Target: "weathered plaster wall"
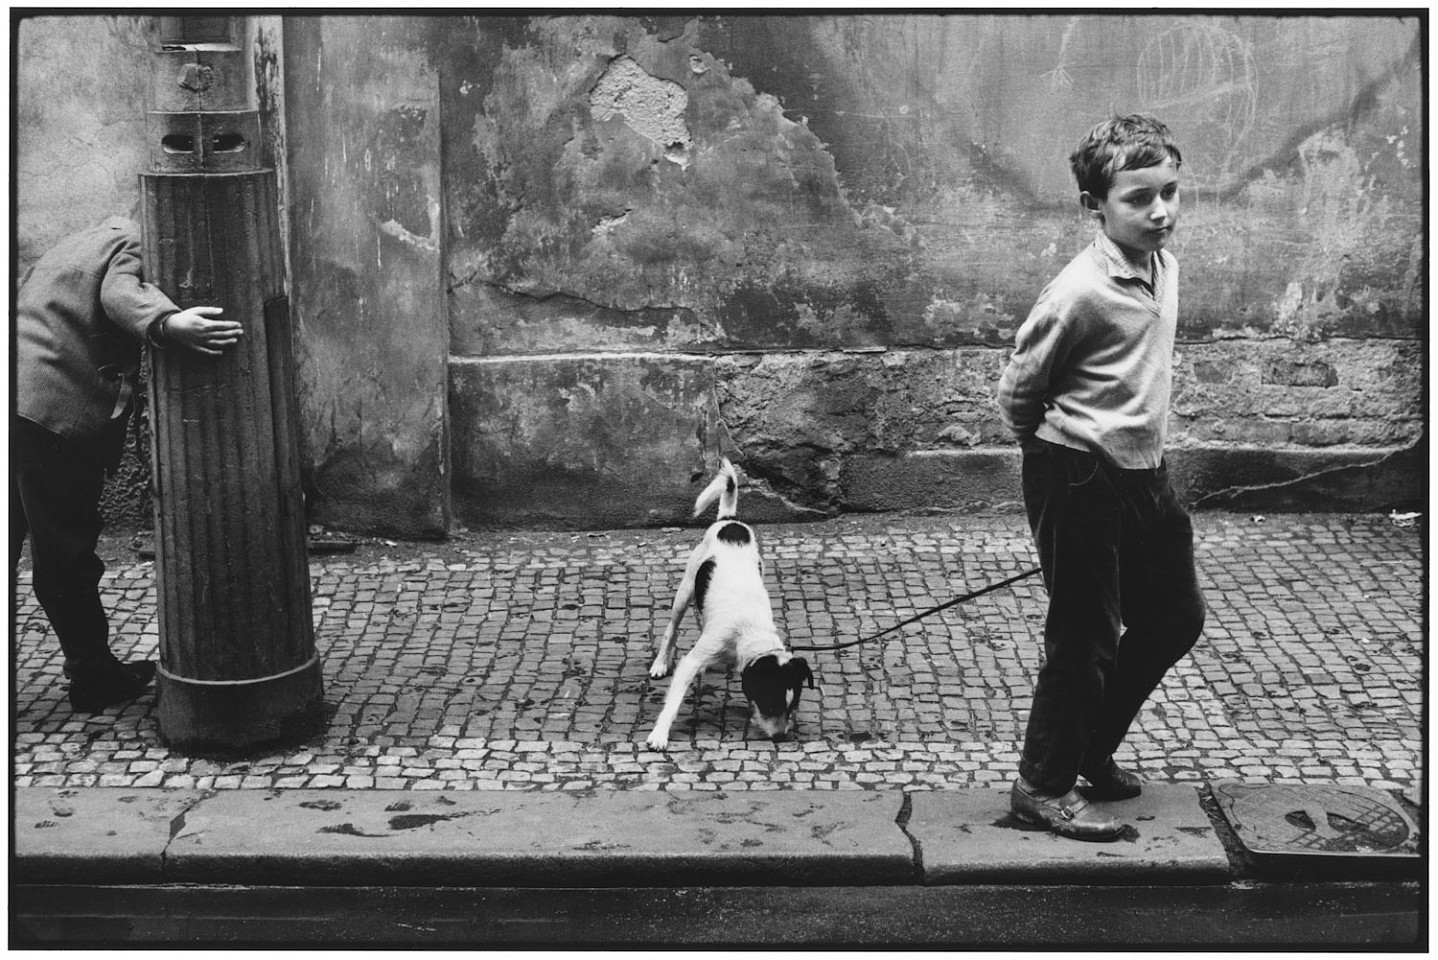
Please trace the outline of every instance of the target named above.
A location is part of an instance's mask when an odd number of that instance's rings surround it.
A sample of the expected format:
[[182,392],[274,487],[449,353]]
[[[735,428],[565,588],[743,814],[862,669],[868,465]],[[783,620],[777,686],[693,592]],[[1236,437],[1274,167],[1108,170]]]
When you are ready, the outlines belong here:
[[150,19],[123,16],[50,16],[20,19],[15,25],[14,88],[13,106],[16,257],[19,275],[62,237],[112,216],[137,217],[139,209],[139,173],[148,168],[149,149],[144,129],[150,96],[150,49],[155,37]]
[[[1112,111],[1148,110],[1166,117],[1185,149],[1185,214],[1175,248],[1185,271],[1173,443],[1176,474],[1196,501],[1253,488],[1260,502],[1302,503],[1305,478],[1371,462],[1393,469],[1393,453],[1420,439],[1423,291],[1421,46],[1416,19],[1169,16],[464,17],[447,23],[440,59],[458,514],[473,523],[559,520],[566,502],[530,479],[552,470],[573,490],[601,491],[631,523],[653,518],[640,505],[681,503],[720,451],[742,458],[761,492],[790,515],[909,506],[992,508],[1015,498],[1014,452],[997,420],[991,392],[1015,331],[1041,287],[1089,238],[1065,161],[1082,132]],[[1417,496],[1416,476],[1405,480],[1314,486],[1322,505],[1375,508],[1377,496]],[[671,372],[660,392],[632,374],[636,355]],[[566,383],[580,354],[592,392],[578,405]]]
[[692,508],[692,495],[685,504],[688,476],[675,480],[676,452],[701,443],[716,420],[712,371],[704,360],[657,353],[617,355],[566,355],[506,362],[456,359],[451,405],[454,426],[454,497],[456,504],[483,504],[477,521],[496,515],[537,525],[602,527],[668,522]]
[[1284,332],[1295,325],[1364,336],[1416,334],[1421,217],[1421,51],[1416,19],[1409,18],[998,15],[992,16],[731,19],[704,21],[697,40],[752,83],[761,81],[826,144],[856,210],[891,216],[921,239],[916,257],[944,285],[929,305],[986,294],[1020,321],[1039,285],[1086,235],[1065,161],[1068,151],[1091,123],[1112,111],[1148,110],[1168,119],[1185,151],[1185,213],[1176,248],[1184,263],[1187,288],[1204,292],[1185,301],[1184,330],[1191,338],[1232,331]]
[[[249,20],[267,154],[279,168],[299,355],[308,497],[315,519],[346,530],[440,536],[455,517],[467,523],[632,524],[678,520],[721,451],[741,459],[755,483],[746,510],[758,518],[811,517],[842,510],[1013,508],[1017,455],[997,420],[991,393],[1014,333],[1043,283],[1089,239],[1065,164],[1078,135],[1111,110],[1151,109],[1169,120],[1185,149],[1185,217],[1174,246],[1184,265],[1184,297],[1172,431],[1175,477],[1197,504],[1370,509],[1415,498],[1421,491],[1425,296],[1422,50],[1416,18],[1023,15],[253,17]],[[87,16],[22,19],[16,30],[16,256],[21,269],[66,230],[134,209],[145,162],[151,17]],[[143,471],[127,487],[142,499]]]
[[[144,123],[150,91],[149,51],[153,38],[149,22],[135,17],[46,17],[20,19],[15,26],[13,110],[14,255],[16,282],[44,252],[69,233],[94,225],[113,215],[139,219],[139,174],[150,161]],[[106,487],[101,510],[112,524],[146,524],[150,516],[148,455],[129,452]],[[82,68],[93,62],[111,66],[105,73]]]
[[[16,22],[14,72],[15,276],[17,280],[44,251],[70,233],[118,215],[140,220],[140,174],[150,169],[150,145],[146,128],[147,111],[155,108],[153,53],[160,37],[156,17],[61,15],[22,18]],[[128,449],[115,475],[107,483],[101,509],[113,525],[143,525],[151,522],[149,426],[143,418],[136,424],[137,438]],[[279,17],[247,17],[251,50],[258,51],[255,78],[275,77],[278,69]],[[265,119],[264,163],[274,164],[283,127],[272,120],[282,113],[273,97],[256,101]]]
[[[537,18],[524,30],[482,19],[449,31],[445,112],[453,126],[446,154],[458,352],[515,352],[559,346],[791,347],[1005,342],[1040,287],[1089,235],[1064,160],[1082,132],[1112,109],[1163,113],[1186,148],[1186,211],[1177,246],[1189,288],[1205,292],[1186,303],[1185,332],[1192,337],[1254,332],[1414,336],[1418,330],[1422,185],[1419,47],[1413,19],[957,16],[694,18],[665,26],[650,18]],[[498,63],[470,64],[467,47]]]
[[434,24],[424,18],[386,17],[345,18],[286,17],[283,38],[291,265],[309,493],[314,519],[342,527],[402,536],[443,536],[449,526],[446,370],[448,336],[440,264],[441,228],[438,80],[426,54]]

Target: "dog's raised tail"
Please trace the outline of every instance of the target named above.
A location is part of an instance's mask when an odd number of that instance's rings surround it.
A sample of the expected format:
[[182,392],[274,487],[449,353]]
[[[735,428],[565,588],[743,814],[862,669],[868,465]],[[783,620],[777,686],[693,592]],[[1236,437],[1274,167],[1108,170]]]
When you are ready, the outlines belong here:
[[738,491],[739,479],[737,470],[727,458],[722,458],[719,472],[698,497],[695,504],[694,513],[696,518],[718,500],[719,505],[717,519],[730,519],[737,516]]

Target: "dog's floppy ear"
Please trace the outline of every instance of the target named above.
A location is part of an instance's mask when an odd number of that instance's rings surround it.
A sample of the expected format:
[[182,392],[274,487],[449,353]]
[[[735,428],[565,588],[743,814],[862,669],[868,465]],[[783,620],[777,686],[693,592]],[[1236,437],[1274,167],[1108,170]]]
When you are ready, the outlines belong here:
[[803,686],[807,685],[812,690],[815,685],[813,674],[806,660],[801,657],[793,657],[782,667],[782,675],[785,688],[794,690],[790,705],[790,712],[796,709],[800,699]]
[[793,657],[783,666],[783,673],[786,687],[793,688],[805,684],[812,689],[815,685],[813,674],[805,658],[801,657]]

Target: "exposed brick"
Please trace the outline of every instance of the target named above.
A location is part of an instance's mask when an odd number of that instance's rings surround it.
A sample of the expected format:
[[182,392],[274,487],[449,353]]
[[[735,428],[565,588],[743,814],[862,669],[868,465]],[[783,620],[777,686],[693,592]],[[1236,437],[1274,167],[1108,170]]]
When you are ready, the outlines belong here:
[[1335,386],[1338,382],[1337,372],[1329,363],[1322,361],[1303,362],[1278,359],[1269,361],[1264,370],[1263,382],[1291,386],[1311,386],[1328,387]]

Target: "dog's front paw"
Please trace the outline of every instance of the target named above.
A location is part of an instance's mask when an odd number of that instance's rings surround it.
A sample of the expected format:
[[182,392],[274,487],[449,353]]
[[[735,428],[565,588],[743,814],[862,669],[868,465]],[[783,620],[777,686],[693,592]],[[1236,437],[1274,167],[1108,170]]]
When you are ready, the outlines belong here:
[[649,672],[650,679],[661,679],[669,675],[670,671],[670,666],[668,661],[658,660],[651,665]]
[[661,751],[667,749],[668,743],[667,733],[656,730],[649,735],[646,740],[646,744],[650,749]]

